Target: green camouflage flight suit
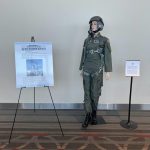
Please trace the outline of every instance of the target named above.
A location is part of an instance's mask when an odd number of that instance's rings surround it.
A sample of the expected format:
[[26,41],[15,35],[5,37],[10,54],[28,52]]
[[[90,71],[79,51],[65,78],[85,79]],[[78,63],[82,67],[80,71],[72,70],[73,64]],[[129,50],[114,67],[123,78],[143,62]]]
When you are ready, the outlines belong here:
[[111,49],[110,44],[108,38],[104,37],[99,33],[94,37],[88,36],[89,37],[85,39],[84,44],[81,60],[80,66],[79,69],[82,70],[83,70],[83,76],[84,96],[84,108],[87,114],[88,113],[92,113],[92,111],[96,111],[97,109],[97,108],[99,97],[101,94],[101,88],[103,85],[103,67],[106,73],[107,72],[112,72],[112,68]]

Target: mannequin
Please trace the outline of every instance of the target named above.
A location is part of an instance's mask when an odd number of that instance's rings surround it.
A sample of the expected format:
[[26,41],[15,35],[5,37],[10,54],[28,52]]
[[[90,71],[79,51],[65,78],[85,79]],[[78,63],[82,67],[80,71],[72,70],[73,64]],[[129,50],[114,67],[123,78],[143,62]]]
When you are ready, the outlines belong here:
[[103,85],[103,69],[105,72],[106,79],[110,79],[110,72],[112,72],[112,68],[111,49],[109,39],[105,37],[100,34],[100,31],[103,30],[104,24],[102,18],[98,16],[95,16],[91,18],[89,22],[90,28],[88,32],[89,34],[87,38],[85,39],[83,49],[80,65],[79,70],[83,71],[82,72],[83,77],[84,97],[84,109],[86,114],[83,122],[82,125],[83,128],[87,128],[89,123],[93,124],[91,125],[96,125],[97,123],[97,116],[96,118],[97,109],[99,98],[101,94],[101,88]]

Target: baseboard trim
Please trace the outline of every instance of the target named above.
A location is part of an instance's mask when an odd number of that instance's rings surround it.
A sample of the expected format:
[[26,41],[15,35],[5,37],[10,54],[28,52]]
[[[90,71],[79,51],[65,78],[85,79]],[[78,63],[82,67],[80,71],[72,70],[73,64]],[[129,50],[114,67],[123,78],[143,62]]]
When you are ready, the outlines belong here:
[[[99,104],[98,107],[99,110],[128,110],[128,104]],[[83,104],[81,103],[56,103],[55,105],[56,109],[83,109]],[[150,104],[132,104],[131,107],[132,110],[150,110]],[[36,103],[35,106],[36,109],[54,109],[53,104],[51,103]],[[0,109],[15,109],[17,104],[15,103],[0,103]],[[32,109],[34,108],[34,104],[32,103],[20,103],[19,105],[19,109]]]

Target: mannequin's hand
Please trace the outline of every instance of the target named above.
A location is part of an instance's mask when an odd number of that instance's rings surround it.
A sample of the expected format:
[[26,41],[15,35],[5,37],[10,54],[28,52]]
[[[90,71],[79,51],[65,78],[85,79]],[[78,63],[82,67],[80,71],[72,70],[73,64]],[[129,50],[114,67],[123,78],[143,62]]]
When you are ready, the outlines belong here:
[[110,72],[106,72],[105,76],[106,80],[109,80],[111,76],[110,77]]

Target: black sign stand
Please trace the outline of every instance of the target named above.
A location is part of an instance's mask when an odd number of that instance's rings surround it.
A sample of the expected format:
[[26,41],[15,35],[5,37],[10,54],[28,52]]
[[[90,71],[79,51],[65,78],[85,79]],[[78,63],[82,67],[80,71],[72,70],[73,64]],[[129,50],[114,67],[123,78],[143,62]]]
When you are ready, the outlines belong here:
[[130,120],[131,104],[131,101],[132,89],[133,76],[131,76],[130,85],[130,90],[129,99],[128,112],[128,120],[122,120],[120,123],[120,124],[123,128],[130,129],[136,129],[137,127],[137,123],[134,122]]
[[[16,122],[16,117],[19,105],[19,101],[21,96],[22,89],[27,87],[21,87],[19,94],[18,102],[16,108],[15,114],[12,127],[11,130],[9,138],[9,144],[11,141],[12,133],[14,128],[15,120]],[[61,125],[57,112],[55,106],[52,96],[49,86],[45,86],[43,87],[47,87],[50,95],[50,97],[52,101],[53,107],[58,121],[59,125],[59,126],[63,137],[64,135]],[[34,88],[34,113],[35,111],[35,86]],[[35,40],[33,36],[31,38],[31,42],[35,42]]]

